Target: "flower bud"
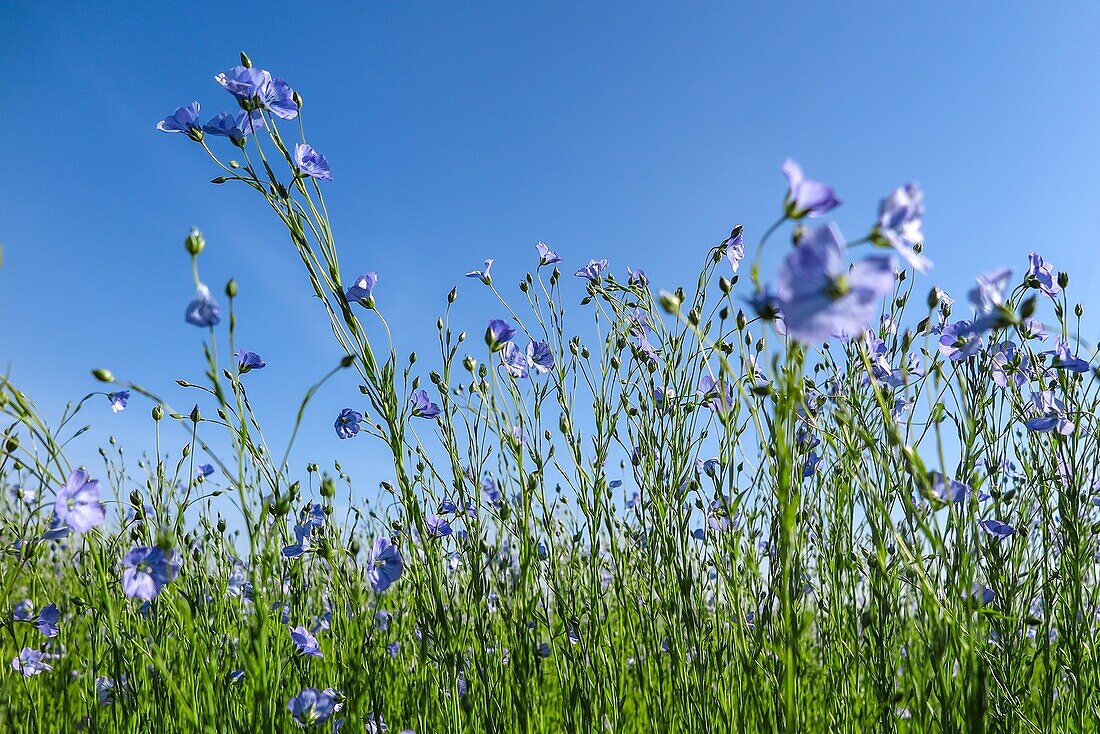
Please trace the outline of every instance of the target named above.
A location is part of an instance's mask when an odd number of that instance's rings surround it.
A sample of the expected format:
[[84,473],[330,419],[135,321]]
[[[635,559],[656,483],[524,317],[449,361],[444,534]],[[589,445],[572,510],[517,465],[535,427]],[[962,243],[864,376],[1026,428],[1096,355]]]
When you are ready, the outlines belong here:
[[155,421],[159,421],[163,419],[164,415],[164,409],[162,405],[158,404],[153,407],[151,413],[152,417]]
[[103,368],[99,368],[92,371],[94,377],[101,382],[108,383],[112,383],[115,379],[111,371]]
[[226,284],[225,289],[225,293],[228,298],[235,298],[238,294],[238,286],[236,280],[231,278]]
[[241,65],[247,69],[251,69],[253,65],[251,60],[247,54],[243,51],[241,51],[240,54]]
[[188,253],[193,256],[199,255],[205,247],[205,240],[201,232],[196,228],[192,228],[187,236],[185,240],[185,248]]
[[682,301],[676,294],[673,294],[666,291],[661,291],[658,299],[661,306],[668,314],[675,314],[679,312]]
[[198,405],[196,404],[190,414],[190,419],[193,423],[197,424],[201,419],[201,413]]
[[457,298],[457,288],[452,288],[448,295],[447,299],[449,304],[453,304]]

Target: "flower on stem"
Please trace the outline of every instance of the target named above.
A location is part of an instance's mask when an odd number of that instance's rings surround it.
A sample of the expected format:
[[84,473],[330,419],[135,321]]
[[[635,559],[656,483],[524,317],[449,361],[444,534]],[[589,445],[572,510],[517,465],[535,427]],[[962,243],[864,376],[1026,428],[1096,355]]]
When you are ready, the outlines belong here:
[[545,243],[540,241],[535,244],[540,259],[539,266],[562,263],[562,258]]
[[1038,415],[1024,423],[1028,430],[1034,432],[1048,432],[1055,430],[1062,435],[1068,435],[1073,433],[1075,429],[1074,423],[1068,419],[1065,404],[1055,394],[1052,390],[1033,392],[1030,396],[1033,412]]
[[130,550],[123,559],[122,583],[124,594],[128,598],[134,598],[144,601],[150,601],[160,594],[163,588],[179,574],[179,562],[174,553],[159,547],[138,546]]
[[334,424],[335,430],[339,439],[347,439],[357,435],[360,430],[360,424],[363,419],[363,415],[351,408],[344,408],[338,416]]
[[370,272],[359,276],[353,284],[346,291],[346,297],[348,301],[353,303],[357,302],[367,308],[373,308],[375,303],[372,293],[374,288],[378,282],[378,275],[374,272]]
[[1030,252],[1029,257],[1029,270],[1024,282],[1030,287],[1037,288],[1050,297],[1056,296],[1061,290],[1051,264],[1045,262],[1043,258],[1036,252]]
[[304,656],[323,657],[323,653],[320,649],[318,641],[314,635],[304,626],[290,628],[289,631],[292,641],[296,648],[298,653]]
[[941,333],[939,341],[939,351],[953,361],[961,361],[973,356],[981,350],[982,344],[981,336],[975,330],[972,322],[965,320],[961,320],[944,328]]
[[442,517],[432,514],[426,520],[426,526],[430,537],[435,538],[440,538],[450,536],[453,531],[449,521]]
[[590,282],[597,283],[600,281],[603,272],[608,266],[608,260],[605,259],[599,260],[590,259],[585,266],[576,271],[575,276],[588,279]]
[[114,413],[118,413],[124,410],[127,406],[128,400],[131,395],[130,391],[124,390],[118,392],[108,393],[106,396]]
[[523,349],[513,342],[506,342],[500,351],[501,361],[507,373],[517,379],[522,379],[528,377],[528,358]]
[[211,328],[219,323],[221,318],[220,309],[206,284],[199,283],[196,288],[196,296],[187,307],[185,315],[186,322],[199,327]]
[[844,260],[845,245],[835,225],[827,224],[811,229],[785,259],[778,274],[777,296],[788,333],[794,338],[807,343],[820,343],[832,336],[850,336],[862,332],[875,318],[882,299],[892,288],[895,280],[893,259],[885,255],[874,255],[846,267]]
[[234,355],[238,363],[238,370],[241,375],[253,370],[263,369],[267,364],[257,353],[246,351],[243,348],[238,350]]
[[880,202],[879,219],[872,231],[869,239],[877,246],[891,248],[898,252],[914,270],[925,273],[933,267],[931,261],[916,251],[916,247],[923,244],[922,222],[924,213],[923,193],[918,185],[910,183],[896,189]]
[[1017,388],[1023,387],[1034,375],[1029,358],[1026,353],[1020,350],[1014,342],[1008,341],[996,345],[990,355],[992,374],[995,383],[1002,388],[1008,388],[1010,383]]
[[1011,275],[1011,270],[1006,267],[978,275],[975,287],[969,291],[968,298],[977,315],[973,324],[974,330],[979,333],[996,328],[1001,328],[1016,322],[1015,314],[1005,304],[1005,295]]
[[157,123],[157,130],[168,133],[186,133],[192,140],[201,141],[204,133],[197,123],[200,106],[197,101],[185,107],[177,108],[173,113]]
[[14,657],[11,663],[12,669],[28,678],[53,669],[51,664],[47,660],[46,654],[41,651],[30,648],[23,648],[18,656]]
[[836,196],[832,188],[821,182],[806,179],[799,164],[791,158],[787,158],[781,168],[788,181],[788,190],[784,204],[786,215],[791,219],[800,219],[804,217],[819,217],[841,204],[841,200]]
[[310,177],[318,180],[333,181],[330,165],[325,156],[319,153],[307,144],[301,143],[295,145],[294,158],[297,171],[301,176]]
[[379,537],[375,541],[368,555],[368,578],[373,589],[377,592],[383,592],[399,579],[403,572],[403,562],[398,549],[387,537]]
[[484,285],[492,285],[492,278],[490,272],[495,259],[491,258],[484,261],[484,270],[473,270],[466,273],[464,277],[471,278],[478,278]]
[[54,510],[59,521],[76,533],[84,533],[105,521],[105,507],[101,501],[98,481],[91,479],[85,470],[77,469],[71,473],[65,485],[56,495]]
[[248,112],[243,110],[235,116],[230,113],[223,112],[218,114],[202,127],[203,132],[209,135],[227,137],[236,145],[243,148],[248,135],[263,128],[265,124],[262,114],[257,111]]
[[505,344],[509,343],[515,334],[515,329],[502,319],[493,319],[488,324],[485,335],[486,344],[490,347],[491,351],[495,352],[503,349]]
[[1055,349],[1044,353],[1055,356],[1051,365],[1058,369],[1062,369],[1077,373],[1083,373],[1088,372],[1090,368],[1088,362],[1075,356],[1071,350],[1069,344],[1066,340],[1058,339]]
[[730,236],[718,246],[722,249],[734,273],[738,271],[740,263],[745,258],[745,247],[743,237],[743,228],[739,225],[732,230]]
[[288,709],[296,722],[303,726],[310,726],[327,721],[335,711],[335,701],[332,696],[315,688],[305,688],[298,695],[291,698],[288,702]]
[[441,412],[440,407],[431,400],[427,391],[423,389],[414,391],[410,400],[412,407],[412,416],[428,419],[433,419],[439,416]]
[[530,367],[543,374],[547,373],[554,368],[555,362],[555,358],[548,344],[544,341],[533,341],[528,344],[526,351],[527,359]]
[[995,539],[1002,540],[1014,534],[1016,530],[1015,526],[992,519],[979,521],[980,528]]
[[273,78],[269,71],[243,66],[236,66],[215,76],[215,80],[234,96],[244,110],[266,109],[281,119],[293,119],[298,116],[299,108],[293,89],[282,78]]

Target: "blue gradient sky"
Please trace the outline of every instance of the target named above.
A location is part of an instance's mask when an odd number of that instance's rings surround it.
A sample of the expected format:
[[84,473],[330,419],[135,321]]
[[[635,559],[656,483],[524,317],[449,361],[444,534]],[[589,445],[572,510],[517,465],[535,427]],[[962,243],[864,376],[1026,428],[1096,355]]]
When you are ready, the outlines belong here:
[[[1005,264],[1021,271],[1032,248],[1074,276],[1070,292],[1092,309],[1100,305],[1097,289],[1098,202],[1097,4],[999,5],[996,12],[958,3],[868,5],[839,14],[825,3],[661,7],[637,3],[468,6],[409,3],[134,4],[82,3],[0,3],[0,90],[8,111],[0,120],[5,175],[0,178],[0,364],[51,414],[96,386],[87,369],[105,365],[188,406],[193,402],[172,380],[199,377],[201,332],[181,319],[193,289],[181,241],[192,224],[207,234],[202,276],[217,291],[230,275],[240,281],[240,343],[266,357],[270,367],[249,377],[253,399],[275,438],[285,431],[302,392],[340,357],[287,237],[252,192],[207,184],[215,172],[196,145],[155,131],[154,123],[179,105],[199,99],[205,118],[235,105],[211,79],[247,49],[256,63],[283,76],[303,94],[310,141],[331,159],[336,180],[326,188],[346,274],[375,269],[383,278],[378,295],[404,349],[430,347],[438,310],[453,284],[462,289],[460,315],[474,334],[500,310],[461,273],[494,256],[498,283],[513,284],[534,262],[533,243],[545,239],[574,266],[590,256],[609,258],[615,271],[644,266],[658,288],[690,282],[708,248],[742,222],[752,243],[775,217],[785,188],[778,167],[787,154],[800,159],[809,175],[832,183],[846,202],[836,219],[853,238],[865,232],[881,195],[910,179],[927,190],[926,251],[937,264],[917,292],[936,282],[960,293],[978,271]],[[308,417],[298,458],[340,461],[362,475],[385,456],[365,440],[338,442],[330,426],[337,411],[359,398],[350,374],[321,393]],[[148,405],[112,416],[105,401],[94,403],[88,417],[129,443],[148,444]]]

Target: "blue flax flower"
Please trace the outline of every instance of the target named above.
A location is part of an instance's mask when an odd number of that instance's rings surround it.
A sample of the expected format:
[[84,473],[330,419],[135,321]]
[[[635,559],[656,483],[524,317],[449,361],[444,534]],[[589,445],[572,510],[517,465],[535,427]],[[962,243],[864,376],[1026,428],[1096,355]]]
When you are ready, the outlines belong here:
[[315,636],[303,626],[289,628],[291,639],[300,655],[318,657],[323,657],[318,641]]
[[599,260],[590,259],[585,266],[576,271],[575,276],[585,278],[594,283],[599,282],[602,276],[603,271],[608,267],[608,260],[605,259]]
[[440,415],[441,410],[438,405],[432,402],[426,390],[422,389],[415,391],[410,400],[412,407],[412,416],[428,419],[433,419]]
[[787,158],[781,168],[788,181],[788,190],[784,205],[787,216],[792,219],[800,219],[804,217],[819,217],[836,207],[842,202],[835,194],[832,188],[821,182],[806,179],[799,164],[791,158]]
[[13,658],[11,664],[12,669],[20,673],[25,677],[31,677],[38,674],[52,670],[52,666],[47,660],[46,654],[41,651],[30,648],[23,648],[18,656]]
[[202,127],[204,133],[216,136],[227,137],[236,145],[243,148],[248,135],[263,128],[265,123],[262,114],[256,111],[249,112],[243,110],[235,116],[230,113],[223,112],[218,114]]
[[238,364],[238,371],[243,374],[253,370],[263,369],[267,364],[257,353],[246,351],[242,348],[237,350],[234,356],[237,360]]
[[363,419],[363,415],[351,408],[345,408],[339,414],[334,424],[337,436],[341,439],[347,439],[357,435],[360,430],[360,424]]
[[199,283],[197,286],[195,299],[190,302],[185,313],[185,319],[188,323],[200,327],[213,327],[221,321],[220,309],[206,284]]
[[130,391],[123,390],[116,392],[107,394],[106,396],[110,403],[113,412],[116,413],[123,411],[126,407],[129,399],[131,395]]
[[540,258],[540,266],[544,265],[557,264],[562,262],[562,258],[545,243],[540,241],[535,246]]
[[76,533],[84,533],[105,521],[105,507],[101,501],[98,481],[91,479],[85,470],[77,469],[71,473],[65,485],[56,495],[54,509],[56,515],[60,522]]
[[194,102],[188,106],[177,108],[173,113],[162,120],[156,126],[159,131],[170,133],[185,133],[195,140],[201,140],[202,132],[197,122],[200,106],[198,102]]
[[333,181],[330,165],[325,156],[319,153],[306,143],[295,145],[294,159],[297,169],[301,175],[319,180]]
[[828,224],[811,229],[783,262],[777,279],[777,295],[787,332],[794,338],[807,343],[821,343],[833,336],[849,337],[863,331],[875,319],[883,298],[892,288],[895,281],[893,259],[885,255],[871,256],[848,267],[845,263],[845,247],[842,237],[834,225]]
[[159,595],[165,585],[175,578],[179,570],[179,564],[174,555],[159,547],[138,546],[130,550],[123,559],[122,583],[124,594],[127,598],[134,598],[144,601],[150,601]]
[[297,695],[291,698],[288,703],[288,709],[295,721],[304,726],[309,726],[327,721],[335,711],[335,699],[327,693],[314,688],[306,688]]
[[383,592],[399,579],[403,572],[403,562],[398,549],[388,538],[383,536],[376,539],[368,555],[368,577],[372,587],[377,592]]
[[923,243],[922,223],[924,211],[923,193],[917,185],[910,183],[896,189],[880,202],[879,219],[872,232],[871,239],[875,245],[890,247],[899,253],[913,269],[925,274],[933,267],[931,261],[916,251],[914,247]]
[[378,275],[374,272],[369,272],[358,277],[352,286],[346,290],[346,297],[348,301],[353,303],[357,302],[369,309],[374,307],[373,288],[378,284]]
[[515,329],[502,319],[493,319],[488,324],[485,335],[486,344],[490,347],[491,351],[498,351],[503,349],[505,344],[511,341],[515,333]]
[[464,277],[471,278],[476,278],[486,285],[491,285],[492,280],[490,271],[495,260],[491,258],[484,261],[484,270],[473,270],[466,273]]

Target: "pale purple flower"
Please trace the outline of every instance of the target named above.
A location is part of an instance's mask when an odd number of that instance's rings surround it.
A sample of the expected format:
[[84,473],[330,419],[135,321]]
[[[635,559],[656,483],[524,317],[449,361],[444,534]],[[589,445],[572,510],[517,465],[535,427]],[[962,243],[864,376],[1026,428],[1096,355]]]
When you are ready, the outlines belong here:
[[412,416],[428,419],[433,419],[439,416],[441,412],[440,407],[431,400],[426,390],[421,389],[414,392],[411,397],[412,411]]
[[49,638],[55,638],[59,633],[58,623],[60,616],[59,610],[55,604],[50,603],[40,611],[35,620],[35,625],[42,634]]
[[11,663],[12,669],[28,678],[38,674],[52,670],[52,665],[47,662],[47,656],[41,651],[30,648],[23,648],[18,656],[14,658]]
[[585,278],[592,282],[599,282],[602,276],[602,272],[608,267],[608,260],[605,259],[599,260],[590,259],[585,266],[578,270],[575,274],[576,277]]
[[879,219],[871,236],[873,242],[890,247],[899,253],[913,269],[923,273],[928,272],[932,266],[931,260],[916,252],[915,246],[923,243],[922,221],[924,212],[923,193],[917,185],[910,183],[896,189],[880,202]]
[[846,267],[844,260],[845,245],[835,225],[827,224],[812,228],[785,259],[780,270],[777,283],[777,294],[787,332],[794,338],[807,343],[820,343],[833,336],[858,334],[876,319],[883,298],[893,287],[895,280],[893,259],[885,255],[874,255]]
[[185,133],[195,139],[201,138],[200,130],[197,120],[200,108],[200,104],[196,101],[185,107],[177,108],[173,113],[157,123],[157,130],[168,133]]
[[979,525],[981,529],[991,536],[999,540],[1004,539],[1014,534],[1017,530],[1012,525],[993,519],[979,521]]
[[318,641],[314,635],[304,626],[289,628],[290,637],[299,654],[304,656],[323,657],[323,653],[320,649]]
[[1061,290],[1051,264],[1045,262],[1043,258],[1036,252],[1030,252],[1029,257],[1029,264],[1028,279],[1034,281],[1035,286],[1045,294],[1052,297],[1056,296]]
[[353,284],[346,291],[346,297],[349,302],[355,303],[357,302],[368,308],[374,308],[373,288],[378,284],[378,275],[374,272],[370,272],[359,276]]
[[403,573],[403,562],[398,549],[388,538],[383,536],[376,539],[368,555],[367,563],[368,567],[368,577],[372,587],[377,592],[382,592],[389,588]]
[[488,324],[485,335],[485,339],[486,343],[493,352],[503,349],[505,344],[511,341],[515,333],[515,329],[502,319],[493,319]]
[[528,344],[526,351],[527,360],[531,368],[540,373],[545,374],[551,371],[555,365],[555,358],[548,344],[544,341],[533,341]]
[[445,537],[451,535],[453,531],[449,522],[444,518],[434,514],[426,518],[426,526],[430,537],[437,538]]
[[218,114],[201,128],[206,134],[226,137],[239,147],[243,147],[247,136],[263,128],[265,124],[262,114],[256,110],[251,112],[242,110],[235,116],[229,113],[223,112]]
[[939,351],[953,361],[961,361],[973,356],[981,350],[982,344],[981,336],[974,329],[971,321],[961,320],[944,328],[941,333],[939,341]]
[[546,243],[539,241],[535,246],[540,258],[540,266],[544,265],[557,264],[562,262],[562,258],[547,245]]
[[130,391],[124,390],[107,394],[106,396],[114,413],[118,413],[122,411],[126,408],[128,401],[131,395]]
[[473,270],[465,274],[465,277],[470,278],[476,278],[486,285],[491,285],[492,280],[490,271],[495,260],[491,258],[485,260],[483,270]]
[[1009,341],[997,345],[990,355],[992,374],[995,383],[1002,388],[1008,388],[1010,383],[1017,388],[1023,387],[1034,375],[1027,354],[1021,351],[1014,342]]
[[934,497],[938,500],[944,503],[956,503],[961,502],[969,496],[970,492],[970,487],[966,484],[947,477],[940,473],[933,473],[933,479],[934,479],[931,490]]
[[1054,356],[1052,366],[1058,369],[1063,369],[1077,373],[1084,373],[1089,371],[1089,363],[1085,360],[1079,358],[1071,351],[1069,343],[1065,340],[1059,339],[1056,344],[1055,349],[1046,353]]
[[243,374],[253,370],[263,369],[267,364],[257,353],[246,351],[243,348],[238,350],[234,355],[238,363],[238,369],[239,373]]
[[332,696],[315,688],[306,688],[296,696],[291,698],[288,703],[288,709],[295,720],[303,726],[310,726],[327,721],[335,711],[335,701]]
[[56,495],[54,510],[61,523],[76,533],[84,533],[105,521],[105,507],[101,501],[98,481],[91,479],[85,470],[77,469],[71,473],[65,485]]
[[13,608],[13,620],[20,622],[29,622],[34,618],[33,605],[30,599],[25,599],[17,603]]
[[1025,339],[1043,341],[1048,338],[1049,333],[1044,324],[1039,320],[1032,318],[1025,319],[1021,327],[1021,331]]
[[186,322],[199,327],[213,327],[221,321],[220,309],[206,284],[198,283],[196,290],[196,298],[188,304],[185,314]]
[[978,315],[973,324],[975,331],[980,332],[1006,325],[1006,320],[1010,315],[1005,313],[1005,296],[1011,276],[1011,270],[1007,268],[1002,268],[981,274],[976,279],[976,285],[968,292],[968,299]]
[[195,473],[196,479],[200,480],[200,481],[210,476],[214,473],[215,469],[212,464],[201,464],[195,468]]
[[513,342],[508,342],[503,345],[500,351],[501,362],[510,376],[517,379],[522,379],[528,377],[528,359],[526,354],[523,349]]
[[294,157],[297,169],[301,175],[324,181],[332,181],[331,169],[326,157],[315,150],[307,144],[301,143],[295,146]]
[[299,108],[294,98],[294,93],[286,81],[280,78],[273,78],[267,70],[237,66],[215,76],[215,80],[236,97],[243,109],[250,110],[261,108],[267,109],[275,115],[283,119],[293,119],[298,116]]
[[975,582],[972,588],[970,598],[981,603],[983,605],[990,605],[996,598],[996,592],[990,588],[984,586]]
[[335,430],[339,439],[347,439],[357,435],[360,430],[360,424],[363,419],[363,415],[351,408],[344,408],[338,416],[334,424]]
[[821,216],[839,205],[841,201],[830,187],[820,182],[806,179],[800,166],[792,158],[787,158],[781,168],[788,181],[788,190],[784,205],[787,216],[792,219]]
[[144,601],[151,601],[162,591],[163,587],[178,575],[179,562],[174,553],[170,553],[159,547],[138,546],[130,550],[123,559],[122,583],[124,594],[127,598],[134,598]]
[[1075,429],[1074,423],[1068,419],[1065,405],[1055,394],[1051,389],[1038,392],[1033,392],[1030,396],[1033,410],[1037,415],[1025,423],[1028,430],[1034,432],[1049,432],[1054,430],[1063,435],[1071,435]]
[[723,379],[716,380],[709,375],[704,375],[700,380],[697,394],[705,405],[715,412],[724,412],[732,408],[734,401],[732,389]]
[[721,243],[720,247],[723,249],[725,256],[730,264],[734,273],[738,271],[740,263],[745,258],[745,247],[743,239],[743,232],[742,227],[738,226],[733,229],[729,237]]

